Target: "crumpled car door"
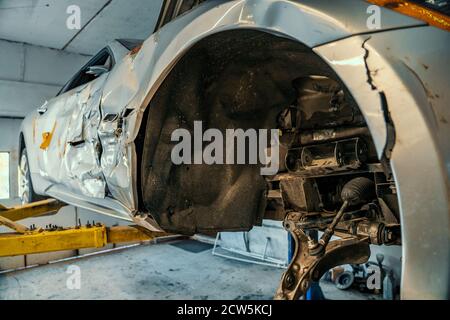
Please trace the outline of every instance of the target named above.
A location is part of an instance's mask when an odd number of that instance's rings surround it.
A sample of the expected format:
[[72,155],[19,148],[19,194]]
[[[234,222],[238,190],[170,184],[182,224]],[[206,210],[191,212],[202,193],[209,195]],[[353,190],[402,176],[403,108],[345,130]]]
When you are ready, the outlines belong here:
[[101,168],[100,161],[102,149],[97,132],[101,119],[100,105],[104,84],[107,78],[107,73],[103,75],[87,84],[82,90],[67,98],[66,105],[72,109],[70,118],[67,125],[66,134],[65,150],[62,163],[63,163],[61,182],[74,191],[90,197],[99,198],[105,198],[106,182]]

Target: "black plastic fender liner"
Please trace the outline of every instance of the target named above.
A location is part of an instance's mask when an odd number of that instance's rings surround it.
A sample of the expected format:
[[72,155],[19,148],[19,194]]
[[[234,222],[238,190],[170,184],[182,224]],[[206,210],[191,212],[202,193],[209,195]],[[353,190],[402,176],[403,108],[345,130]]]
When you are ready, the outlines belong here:
[[192,164],[174,165],[171,160],[171,151],[177,143],[170,140],[174,129],[184,128],[194,136],[193,121],[201,121],[205,130],[215,128],[224,133],[226,129],[277,129],[277,118],[281,111],[298,99],[294,83],[296,79],[316,74],[335,78],[334,72],[309,48],[292,40],[252,30],[240,30],[220,33],[204,40],[196,45],[178,61],[150,102],[141,159],[141,189],[143,208],[151,214],[165,231],[189,234],[205,232],[250,230],[254,225],[261,224],[266,205],[266,180],[260,173],[260,164],[253,165],[229,164],[220,165]]

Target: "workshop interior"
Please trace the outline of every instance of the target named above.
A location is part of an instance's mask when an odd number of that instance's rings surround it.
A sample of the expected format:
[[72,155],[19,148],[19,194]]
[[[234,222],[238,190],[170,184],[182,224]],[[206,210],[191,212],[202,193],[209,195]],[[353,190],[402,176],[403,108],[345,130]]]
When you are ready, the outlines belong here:
[[450,300],[450,0],[0,0],[0,300]]

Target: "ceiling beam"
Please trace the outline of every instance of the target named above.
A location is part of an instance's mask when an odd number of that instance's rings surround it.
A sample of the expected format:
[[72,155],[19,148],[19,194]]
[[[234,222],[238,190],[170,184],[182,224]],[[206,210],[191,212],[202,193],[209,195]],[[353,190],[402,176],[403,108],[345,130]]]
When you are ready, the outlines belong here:
[[112,1],[113,0],[108,0],[84,25],[82,27],[62,48],[61,50],[65,50],[70,44],[86,27],[103,11]]

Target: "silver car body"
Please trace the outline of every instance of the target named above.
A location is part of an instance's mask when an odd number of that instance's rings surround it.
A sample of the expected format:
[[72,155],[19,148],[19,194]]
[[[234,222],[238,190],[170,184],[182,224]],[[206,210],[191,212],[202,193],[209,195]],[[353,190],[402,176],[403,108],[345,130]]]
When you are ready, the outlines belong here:
[[[449,178],[450,174],[450,118],[448,82],[450,63],[450,34],[418,20],[381,8],[381,29],[368,30],[367,23],[369,3],[357,0],[340,0],[328,1],[239,0],[234,1],[208,1],[169,23],[148,38],[137,53],[131,53],[118,43],[109,44],[117,64],[113,69],[90,83],[74,89],[49,101],[44,114],[32,113],[23,121],[22,132],[29,156],[31,173],[35,191],[87,209],[139,223],[157,231],[158,227],[150,215],[137,215],[137,160],[134,141],[138,133],[145,109],[167,75],[181,57],[196,43],[223,31],[246,28],[296,40],[312,48],[336,73],[344,82],[357,102],[366,120],[379,156],[385,151],[389,133],[385,118],[389,114],[395,127],[395,145],[390,156],[391,165],[395,177],[401,212],[403,255],[402,298],[449,298],[450,260]],[[44,133],[52,133],[50,144],[46,149],[39,148]],[[385,93],[385,104],[379,93]],[[111,195],[106,197],[106,185]],[[100,143],[103,152],[97,151]]]

